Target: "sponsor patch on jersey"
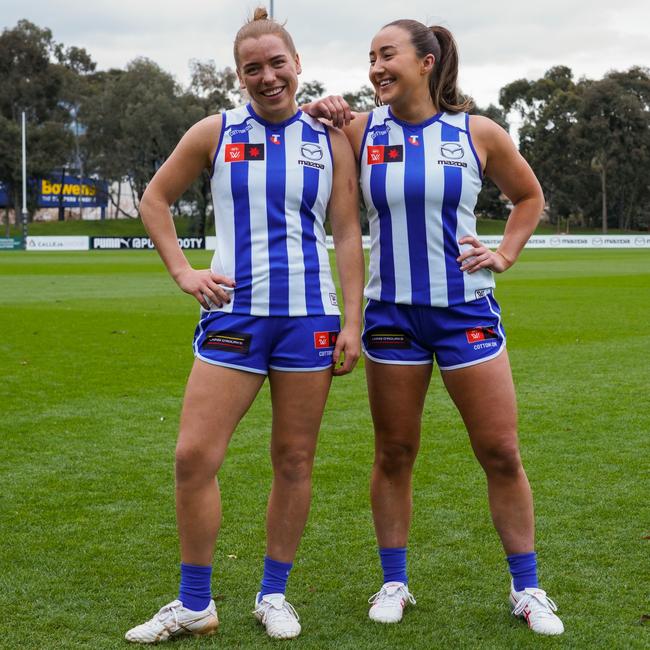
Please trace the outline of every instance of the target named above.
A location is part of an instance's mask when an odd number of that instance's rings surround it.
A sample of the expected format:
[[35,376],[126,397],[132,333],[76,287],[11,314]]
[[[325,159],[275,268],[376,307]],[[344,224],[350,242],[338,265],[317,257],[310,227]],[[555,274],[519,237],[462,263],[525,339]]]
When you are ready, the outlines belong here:
[[367,145],[367,163],[368,165],[403,161],[403,145]]
[[467,342],[471,344],[487,340],[494,339],[498,339],[499,335],[494,327],[479,327],[466,330],[466,334]]
[[264,143],[232,143],[226,144],[225,151],[225,163],[251,161],[260,160],[264,160]]
[[442,156],[448,159],[458,160],[464,157],[464,151],[461,145],[455,142],[442,143],[440,151]]
[[303,157],[311,161],[318,161],[322,159],[323,155],[323,149],[319,144],[315,143],[310,143],[304,142],[301,146],[301,153]]
[[375,138],[387,135],[390,130],[390,129],[389,125],[386,125],[382,128],[380,128],[376,130],[371,131],[369,135],[372,140],[376,139]]
[[467,168],[467,163],[462,161],[448,160],[443,160],[441,159],[436,162],[440,165],[452,166],[457,167]]
[[227,351],[242,354],[248,354],[252,338],[252,334],[233,331],[208,331],[202,345],[203,349]]
[[314,332],[314,345],[315,349],[320,349],[334,347],[338,336],[338,331],[322,332]]
[[281,143],[281,138],[279,134],[271,134],[269,138],[271,142],[275,145],[280,145]]
[[320,163],[314,162],[312,161],[299,159],[297,164],[307,167],[314,168],[319,170],[323,170],[325,169],[325,165]]
[[391,330],[385,329],[371,332],[367,337],[367,341],[366,345],[368,349],[411,349],[411,340],[406,333],[400,330]]
[[408,139],[409,143],[415,146],[419,146],[420,142],[419,141],[419,135],[410,135]]
[[253,128],[251,124],[247,124],[243,127],[239,127],[231,126],[226,129],[226,135],[232,136],[245,133]]

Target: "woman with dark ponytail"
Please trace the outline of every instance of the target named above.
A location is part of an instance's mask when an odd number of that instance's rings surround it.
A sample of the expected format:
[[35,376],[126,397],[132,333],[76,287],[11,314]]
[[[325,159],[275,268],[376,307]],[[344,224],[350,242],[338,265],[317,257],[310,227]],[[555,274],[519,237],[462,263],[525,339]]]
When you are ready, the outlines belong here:
[[[285,589],[310,508],[312,467],[320,423],[333,376],[350,373],[360,355],[363,260],[359,222],[357,187],[349,181],[355,174],[354,156],[345,135],[298,110],[295,98],[301,65],[291,36],[282,25],[268,18],[265,8],[257,8],[253,19],[239,30],[233,47],[239,81],[250,99],[248,104],[204,119],[191,127],[149,184],[141,202],[141,217],[168,271],[182,290],[195,297],[202,308],[193,343],[195,360],[187,384],[176,451],[176,509],[180,546],[180,581],[178,598],[161,608],[150,620],[127,631],[126,640],[136,643],[158,643],[181,635],[198,636],[214,634],[219,623],[212,594],[212,561],[221,520],[221,501],[217,476],[233,434],[268,375],[272,406],[270,445],[273,476],[266,517],[266,553],[252,612],[271,638],[295,638],[301,631],[298,614],[285,598]],[[193,269],[180,249],[169,208],[204,170],[210,172],[216,231],[216,248],[210,269]],[[345,309],[345,323],[341,326],[336,290],[331,276],[324,224],[327,215],[331,225]],[[247,480],[244,490],[263,489]]]
[[[564,631],[554,603],[538,585],[534,535],[533,500],[518,448],[516,402],[500,309],[493,295],[493,273],[502,273],[513,265],[536,226],[545,203],[539,182],[505,130],[487,118],[466,113],[473,104],[457,88],[458,54],[452,34],[441,26],[428,27],[414,20],[397,20],[380,29],[371,43],[369,76],[375,90],[378,107],[369,113],[353,115],[341,97],[330,97],[303,107],[305,111],[343,127],[358,157],[361,185],[369,217],[371,245],[363,341],[371,411],[375,430],[375,455],[371,483],[371,502],[384,579],[383,587],[371,598],[370,619],[385,623],[400,622],[405,604],[416,602],[409,589],[406,568],[406,549],[411,517],[411,476],[419,445],[422,411],[435,359],[445,385],[466,426],[475,455],[486,473],[491,515],[506,554],[511,576],[510,601],[515,615],[525,618],[530,628],[540,634],[558,635]],[[485,173],[514,204],[499,248],[493,252],[478,240],[474,210]]]

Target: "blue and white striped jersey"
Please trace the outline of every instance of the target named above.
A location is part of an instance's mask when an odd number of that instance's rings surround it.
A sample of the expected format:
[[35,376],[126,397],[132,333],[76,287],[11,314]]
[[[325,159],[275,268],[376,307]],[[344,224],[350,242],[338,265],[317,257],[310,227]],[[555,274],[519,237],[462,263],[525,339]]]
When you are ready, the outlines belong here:
[[360,151],[361,187],[368,211],[371,240],[369,278],[365,291],[366,298],[385,302],[430,306],[450,306],[474,300],[489,292],[495,286],[491,271],[483,269],[470,275],[459,270],[460,264],[456,261],[461,249],[458,240],[465,235],[476,235],[475,205],[482,185],[482,173],[479,160],[470,137],[468,114],[441,113],[420,124],[414,125],[403,122],[393,116],[388,106],[381,106],[371,111]]
[[231,303],[212,310],[261,316],[292,316],[339,314],[329,263],[324,223],[332,186],[333,160],[327,127],[300,111],[282,123],[274,124],[261,119],[248,104],[223,113],[220,141],[214,158],[211,182],[216,231],[216,247],[211,266],[213,272],[233,278],[236,284]]

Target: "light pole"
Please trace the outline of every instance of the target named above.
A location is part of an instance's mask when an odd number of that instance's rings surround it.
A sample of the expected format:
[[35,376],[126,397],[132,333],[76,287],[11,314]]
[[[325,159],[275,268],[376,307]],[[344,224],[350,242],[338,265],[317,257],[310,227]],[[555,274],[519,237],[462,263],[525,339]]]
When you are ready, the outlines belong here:
[[27,189],[26,166],[26,120],[25,113],[23,110],[22,115],[22,199],[23,197],[22,206],[22,223],[23,243],[23,247],[27,248],[27,236],[28,232],[27,227],[27,221],[28,217],[27,208]]

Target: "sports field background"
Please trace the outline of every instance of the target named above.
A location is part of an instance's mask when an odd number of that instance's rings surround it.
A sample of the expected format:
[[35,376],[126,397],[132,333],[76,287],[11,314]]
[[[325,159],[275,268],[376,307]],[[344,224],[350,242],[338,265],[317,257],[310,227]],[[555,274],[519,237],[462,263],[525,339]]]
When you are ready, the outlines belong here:
[[[367,494],[373,447],[362,363],[351,376],[335,379],[322,428],[315,467],[313,507],[287,593],[301,616],[303,634],[289,644],[296,648],[649,648],[650,623],[641,623],[642,614],[650,614],[648,559],[650,548],[650,410],[650,250],[533,250],[524,252],[517,265],[496,280],[519,398],[522,454],[535,495],[541,582],[558,604],[567,630],[563,638],[537,638],[509,614],[507,566],[489,518],[483,474],[473,457],[462,426],[435,373],[425,410],[422,445],[414,480],[414,521],[410,543],[410,586],[418,601],[399,626],[379,626],[367,620],[367,599],[381,583]],[[184,383],[192,361],[190,342],[198,312],[196,302],[176,289],[153,251],[76,253],[0,253],[0,533],[0,648],[124,648],[123,633],[176,596],[178,575],[173,495],[173,450]],[[235,435],[220,477],[224,506],[223,529],[216,553],[213,585],[222,626],[216,638],[173,642],[171,647],[214,648],[276,647],[250,615],[264,555],[264,511],[271,475],[268,454],[270,406],[266,387]],[[194,265],[208,265],[209,250],[188,254]]]

